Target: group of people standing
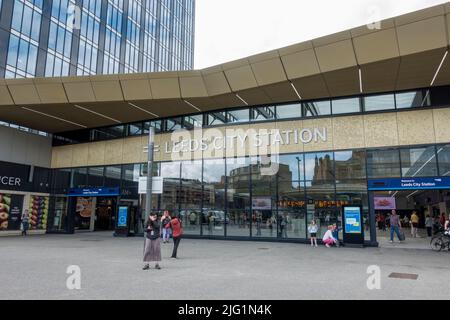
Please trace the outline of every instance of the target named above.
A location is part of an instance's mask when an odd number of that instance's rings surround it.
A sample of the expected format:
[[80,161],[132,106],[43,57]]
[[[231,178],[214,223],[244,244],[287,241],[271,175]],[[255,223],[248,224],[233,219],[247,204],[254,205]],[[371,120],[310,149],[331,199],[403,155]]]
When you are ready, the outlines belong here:
[[[392,210],[391,213],[386,216],[380,212],[376,216],[376,222],[379,230],[385,231],[388,227],[390,230],[390,242],[393,242],[394,238],[394,233],[396,234],[400,241],[404,241],[403,228],[409,226],[411,231],[411,237],[415,238],[419,237],[418,232],[420,218],[418,212],[415,210],[413,210],[411,216],[405,215],[402,219],[395,210]],[[424,222],[428,237],[430,237],[435,233],[441,229],[445,229],[445,222],[448,221],[448,216],[443,213],[439,216],[433,217],[427,212],[426,217]]]
[[165,211],[159,220],[156,212],[151,212],[144,226],[144,231],[146,234],[143,257],[144,265],[143,270],[147,270],[150,269],[150,262],[155,262],[155,269],[161,269],[160,263],[162,259],[161,256],[161,237],[163,243],[169,243],[171,234],[172,236],[174,244],[171,259],[177,259],[177,253],[179,244],[183,233],[183,229],[181,217],[178,215],[171,218],[169,211]]

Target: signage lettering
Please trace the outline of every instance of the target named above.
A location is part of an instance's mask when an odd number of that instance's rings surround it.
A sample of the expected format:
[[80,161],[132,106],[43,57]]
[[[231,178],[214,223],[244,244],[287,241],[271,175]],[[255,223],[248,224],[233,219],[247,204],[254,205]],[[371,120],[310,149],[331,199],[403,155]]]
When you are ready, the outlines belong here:
[[[171,141],[165,142],[163,150],[166,154],[175,153],[184,153],[200,151],[206,151],[210,148],[213,150],[224,150],[226,146],[229,148],[245,148],[246,145],[259,148],[265,146],[277,146],[303,143],[304,144],[323,142],[327,142],[328,138],[327,132],[327,128],[306,128],[301,130],[297,129],[289,130],[280,130],[276,129],[268,130],[263,129],[258,131],[254,130],[250,130],[246,131],[242,130],[227,129],[227,132],[225,136],[217,135],[207,138],[197,138],[191,139],[188,131],[185,132],[185,136],[176,134],[174,139],[186,138],[179,141]],[[160,146],[155,144],[155,151],[160,151]],[[148,147],[144,146],[144,152],[148,152]]]
[[21,178],[13,177],[4,176],[0,176],[0,182],[2,185],[9,186],[21,186]]

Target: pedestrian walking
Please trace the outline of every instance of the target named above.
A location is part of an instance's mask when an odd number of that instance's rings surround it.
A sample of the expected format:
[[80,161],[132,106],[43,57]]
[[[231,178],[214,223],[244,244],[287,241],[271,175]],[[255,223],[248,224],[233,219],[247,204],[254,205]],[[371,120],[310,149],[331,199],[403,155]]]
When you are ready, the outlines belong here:
[[162,237],[163,243],[168,243],[170,239],[170,234],[171,230],[170,227],[166,227],[168,228],[164,227],[169,224],[171,220],[171,215],[170,217],[169,211],[165,210],[163,213],[163,216],[161,217],[162,233]]
[[405,240],[403,238],[403,237],[401,234],[401,228],[402,228],[401,224],[400,217],[397,215],[396,210],[392,210],[392,213],[390,217],[390,243],[393,243],[394,232],[395,232],[400,242]]
[[160,221],[158,221],[157,214],[154,212],[152,212],[149,217],[145,225],[146,237],[143,260],[145,264],[144,265],[143,270],[147,270],[150,269],[149,262],[155,262],[155,269],[161,269],[159,263],[161,260],[160,232],[161,226]]
[[182,221],[180,215],[175,216],[177,217],[172,218],[172,219],[169,223],[170,227],[172,231],[172,235],[174,243],[174,245],[172,253],[171,258],[176,259],[177,257],[177,252],[179,244],[180,243],[183,232]]
[[432,217],[428,214],[427,215],[425,221],[425,225],[427,232],[427,236],[430,237],[432,236],[432,231],[434,222]]
[[22,228],[22,236],[26,236],[27,235],[27,231],[29,227],[29,210],[27,209],[26,208],[21,218]]
[[419,217],[417,214],[417,211],[414,210],[412,213],[411,218],[411,222],[410,220],[411,226],[411,231],[412,237],[416,238],[418,233]]
[[308,227],[308,231],[310,235],[311,246],[313,246],[317,247],[317,235],[318,227],[315,220],[312,220],[309,226]]

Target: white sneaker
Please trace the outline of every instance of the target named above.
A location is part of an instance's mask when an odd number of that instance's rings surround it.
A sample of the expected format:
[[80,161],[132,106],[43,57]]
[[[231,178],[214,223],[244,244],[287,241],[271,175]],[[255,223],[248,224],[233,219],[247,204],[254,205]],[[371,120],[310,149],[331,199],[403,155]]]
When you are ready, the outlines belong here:
[[390,239],[389,243],[393,243],[392,239],[391,241]]

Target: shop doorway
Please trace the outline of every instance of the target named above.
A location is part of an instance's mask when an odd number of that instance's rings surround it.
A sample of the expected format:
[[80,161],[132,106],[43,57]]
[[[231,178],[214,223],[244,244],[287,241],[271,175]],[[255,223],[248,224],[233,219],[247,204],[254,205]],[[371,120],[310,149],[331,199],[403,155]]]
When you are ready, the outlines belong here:
[[[443,221],[443,217],[450,210],[450,189],[430,189],[426,190],[414,189],[408,190],[394,190],[372,191],[372,208],[375,219],[375,224],[377,240],[381,246],[388,244],[390,239],[389,224],[389,218],[391,211],[395,209],[400,218],[406,239],[405,244],[410,245],[425,246],[429,244],[431,231],[431,235],[438,231]],[[415,210],[418,217],[418,225],[417,232],[414,232],[411,216]],[[394,234],[394,242],[398,240]],[[428,216],[432,219],[427,223]],[[431,229],[427,230],[427,226],[431,226]]]
[[75,207],[72,209],[75,211],[74,220],[74,227],[75,231],[104,231],[115,230],[115,225],[117,202],[117,197],[76,197],[74,203]]

